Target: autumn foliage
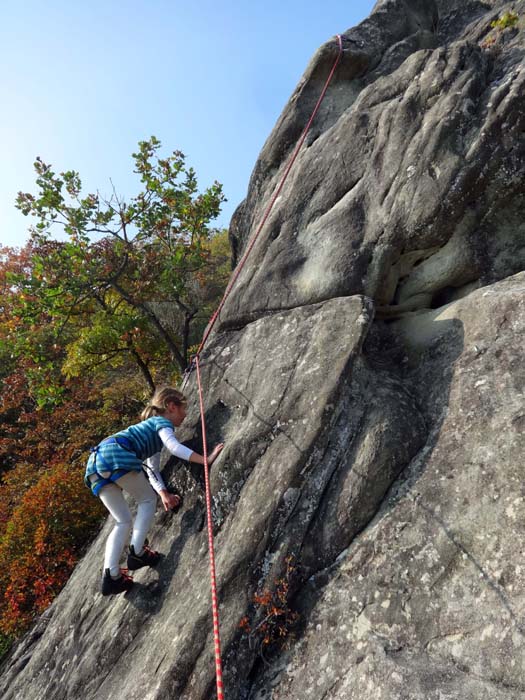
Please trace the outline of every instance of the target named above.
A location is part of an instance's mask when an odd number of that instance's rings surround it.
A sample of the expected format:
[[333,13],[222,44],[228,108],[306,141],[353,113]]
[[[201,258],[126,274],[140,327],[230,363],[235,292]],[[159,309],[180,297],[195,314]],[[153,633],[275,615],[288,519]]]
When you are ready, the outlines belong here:
[[16,634],[24,630],[33,621],[34,617],[45,610],[66,582],[76,562],[87,532],[91,532],[101,521],[101,510],[87,490],[83,491],[79,469],[72,470],[70,466],[62,464],[46,471],[25,490],[12,512],[0,544],[0,588],[3,592],[3,599],[0,606],[0,627],[5,634]]
[[[123,418],[132,421],[131,416],[124,417],[104,399],[104,386],[90,386],[80,383],[70,386],[65,381],[62,403],[53,409],[37,407],[32,399],[28,384],[19,379],[17,370],[6,378],[6,385],[17,386],[21,400],[16,415],[17,441],[3,440],[2,464],[9,464],[10,468],[4,469],[0,486],[0,630],[4,635],[17,635],[25,630],[50,603],[66,582],[84,547],[98,529],[104,515],[103,508],[83,484],[84,465],[90,446],[97,443],[106,433],[121,427]],[[13,406],[12,397],[6,391],[2,407],[12,416]],[[96,402],[91,398],[95,392]]]
[[264,649],[269,649],[276,645],[282,645],[292,637],[292,631],[299,618],[298,613],[291,609],[289,601],[294,578],[296,574],[296,567],[292,557],[287,557],[285,564],[285,569],[282,576],[277,579],[272,586],[254,594],[252,601],[253,615],[244,617],[239,621],[239,626],[248,637],[250,648],[259,652],[264,659]]

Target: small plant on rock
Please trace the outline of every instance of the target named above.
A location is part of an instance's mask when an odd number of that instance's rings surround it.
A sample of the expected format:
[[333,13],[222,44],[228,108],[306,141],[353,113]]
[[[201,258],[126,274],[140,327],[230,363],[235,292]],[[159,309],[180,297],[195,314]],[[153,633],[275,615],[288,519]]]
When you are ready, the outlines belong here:
[[496,46],[496,37],[491,34],[483,40],[480,45],[481,47],[482,48],[486,50],[491,49]]
[[495,20],[491,23],[491,27],[500,31],[504,31],[506,29],[514,27],[518,22],[519,18],[518,14],[512,11],[506,11],[502,16]]
[[489,31],[489,33],[480,44],[481,49],[492,50],[497,52],[501,50],[499,39],[505,30],[514,27],[518,24],[519,18],[518,14],[513,11],[507,11],[496,20],[491,22],[490,26],[493,31]]
[[290,584],[296,572],[296,568],[293,562],[293,557],[287,557],[286,562],[286,568],[283,576],[276,581],[273,590],[264,589],[261,593],[256,593],[253,597],[253,603],[255,607],[255,612],[252,622],[247,615],[241,619],[239,626],[248,636],[250,649],[258,651],[265,662],[264,651],[277,644],[282,647],[293,638],[292,629],[299,619],[298,613],[290,609],[289,602]]

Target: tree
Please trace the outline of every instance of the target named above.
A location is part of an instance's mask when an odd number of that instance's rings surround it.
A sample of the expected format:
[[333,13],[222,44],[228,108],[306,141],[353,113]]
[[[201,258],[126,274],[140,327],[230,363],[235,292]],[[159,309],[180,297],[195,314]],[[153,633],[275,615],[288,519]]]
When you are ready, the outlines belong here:
[[[24,318],[41,318],[43,313],[53,319],[56,331],[63,334],[71,326],[83,329],[72,347],[66,368],[70,375],[102,365],[115,365],[125,356],[136,364],[151,390],[156,386],[151,369],[166,351],[174,368],[185,370],[195,319],[205,302],[206,272],[210,269],[210,242],[214,233],[209,223],[218,216],[224,197],[218,181],[199,195],[195,171],[185,165],[185,157],[179,150],[164,158],[159,157],[160,142],[153,136],[149,141],[142,141],[133,157],[143,189],[127,203],[114,192],[108,200],[97,194],[82,195],[82,184],[78,173],[69,171],[57,174],[38,157],[35,163],[37,195],[19,192],[16,205],[24,213],[38,220],[31,230],[30,251],[32,262],[30,274],[11,274],[10,282],[17,287],[22,301],[19,311]],[[175,307],[177,323],[173,324],[159,309],[168,304]],[[59,242],[51,237],[57,226],[62,227],[68,239]]]

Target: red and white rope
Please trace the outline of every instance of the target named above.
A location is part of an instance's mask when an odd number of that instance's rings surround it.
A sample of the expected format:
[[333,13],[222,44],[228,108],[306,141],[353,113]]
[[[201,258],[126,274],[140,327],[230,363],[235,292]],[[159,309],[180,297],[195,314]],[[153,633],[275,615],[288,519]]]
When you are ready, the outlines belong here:
[[261,221],[255,233],[246,249],[229,282],[217,309],[212,316],[206,329],[202,340],[197,352],[197,355],[201,353],[219,315],[239,275],[267,220],[293,166],[324,98],[330,83],[343,54],[342,35],[337,35],[339,51],[330,73],[326,81],[321,94],[316,104],[308,122],[294,150],[279,184],[273,195],[269,204],[264,213]]
[[[296,146],[279,184],[268,206],[256,231],[238,265],[227,287],[220,304],[210,320],[194,360],[196,369],[201,419],[203,445],[206,505],[207,511],[207,522],[212,603],[217,695],[217,700],[224,700],[219,623],[219,606],[218,602],[213,533],[212,509],[207,450],[206,429],[204,414],[204,406],[200,367],[200,355],[220,313],[243,267],[261,232],[295,162],[325,95],[343,53],[342,39],[341,35],[337,35],[339,52],[310,118]],[[189,375],[185,375],[184,386]]]
[[206,428],[204,414],[203,394],[202,389],[199,358],[198,354],[195,359],[201,419],[204,461],[205,489],[205,493],[207,513],[207,521],[211,586],[214,642],[215,652],[216,681],[217,691],[217,700],[224,700],[223,687],[221,653],[219,623],[219,617],[214,549],[212,511],[207,450]]

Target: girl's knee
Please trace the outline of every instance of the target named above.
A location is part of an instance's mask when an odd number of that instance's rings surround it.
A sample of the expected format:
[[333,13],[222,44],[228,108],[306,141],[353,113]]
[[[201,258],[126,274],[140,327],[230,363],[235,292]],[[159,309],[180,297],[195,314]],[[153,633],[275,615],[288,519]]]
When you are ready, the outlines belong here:
[[117,527],[123,530],[131,530],[133,523],[131,515],[129,518],[121,518],[117,520],[115,520],[115,527]]
[[154,492],[153,494],[143,498],[137,502],[139,505],[146,504],[156,506],[157,502],[157,496]]

